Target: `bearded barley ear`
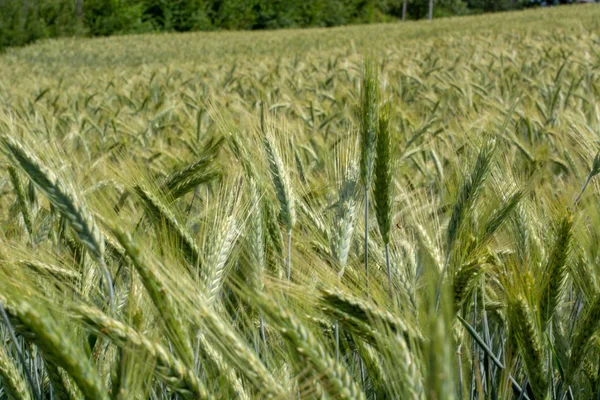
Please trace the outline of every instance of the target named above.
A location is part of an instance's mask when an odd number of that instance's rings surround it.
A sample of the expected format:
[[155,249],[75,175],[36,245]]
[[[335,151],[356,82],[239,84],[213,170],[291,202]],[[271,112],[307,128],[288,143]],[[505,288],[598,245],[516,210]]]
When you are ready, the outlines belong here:
[[250,398],[239,377],[235,370],[228,365],[227,364],[220,353],[216,351],[209,341],[205,338],[203,334],[199,334],[199,342],[204,349],[208,357],[216,367],[220,376],[224,376],[227,377],[228,382],[236,394],[236,398],[243,400],[250,399]]
[[104,261],[104,238],[91,215],[70,189],[61,183],[54,173],[42,164],[35,155],[30,153],[11,137],[3,136],[1,140],[5,149],[9,155],[31,179],[41,191],[45,193],[49,200],[70,224],[79,239],[86,247],[95,260],[100,264],[107,289],[111,309],[114,305],[114,297],[112,277]]
[[60,400],[76,400],[82,398],[82,395],[80,391],[72,381],[68,374],[62,369],[49,360],[45,360],[44,364],[46,373],[51,384],[55,399]]
[[[250,208],[253,218],[250,218],[246,241],[248,250],[250,257],[250,263],[252,267],[252,281],[254,288],[257,292],[263,292],[265,285],[265,278],[267,261],[266,252],[266,241],[264,229],[264,221],[261,202],[261,198],[258,190],[256,181],[250,178]],[[265,326],[262,314],[259,317],[259,334],[263,343],[266,344]]]
[[422,343],[423,339],[419,333],[406,325],[404,322],[388,311],[379,308],[370,302],[366,302],[358,298],[338,290],[323,288],[321,291],[320,301],[326,312],[332,312],[333,316],[342,317],[351,317],[371,327],[383,327],[394,333],[400,334],[410,341],[415,341]]
[[219,340],[212,342],[216,350],[219,350],[223,356],[227,355],[229,362],[242,367],[238,367],[238,371],[243,374],[246,378],[254,383],[255,387],[259,388],[261,398],[270,399],[281,399],[290,397],[290,393],[287,393],[261,361],[255,352],[239,337],[234,329],[223,322],[213,311],[202,304],[197,304],[200,308],[198,312],[202,315],[201,324]]
[[27,197],[29,204],[30,205],[32,209],[37,209],[38,203],[38,201],[35,189],[35,185],[30,179],[27,186]]
[[266,261],[265,239],[263,214],[261,204],[261,200],[256,181],[251,178],[250,185],[250,209],[253,215],[249,222],[248,236],[247,241],[252,265],[255,266],[253,278],[256,287],[260,292],[263,288],[264,284]]
[[288,231],[292,229],[295,223],[296,216],[293,193],[288,171],[285,166],[281,157],[280,152],[273,140],[272,134],[264,132],[262,137],[263,145],[267,158],[271,178],[279,204],[280,210],[280,217],[282,222]]
[[364,66],[363,86],[361,91],[360,122],[361,158],[361,179],[364,186],[369,188],[371,181],[375,156],[375,151],[377,136],[377,131],[379,122],[379,87],[376,64],[372,61],[366,60]]
[[547,379],[543,362],[544,358],[541,347],[539,334],[529,308],[524,299],[519,297],[511,301],[509,305],[509,314],[510,328],[514,331],[525,366],[530,384],[536,397],[545,398],[547,390]]
[[19,206],[27,232],[30,236],[33,234],[32,223],[31,215],[28,203],[23,186],[17,172],[13,166],[9,165],[7,168],[10,176],[11,181],[13,185]]
[[306,174],[304,164],[301,158],[297,148],[293,147],[293,143],[292,146],[294,152],[294,156],[296,167],[300,180],[303,184],[306,184],[307,182]]
[[507,200],[502,205],[491,217],[485,224],[481,241],[483,243],[487,242],[504,224],[508,220],[511,215],[517,208],[524,195],[523,191],[520,190],[516,192]]
[[570,250],[570,246],[572,235],[572,229],[573,221],[572,217],[569,213],[561,220],[555,240],[546,267],[541,287],[540,300],[539,306],[542,323],[544,327],[551,319],[561,297],[567,270],[566,261]]
[[389,120],[390,109],[389,104],[382,110],[377,131],[376,154],[375,163],[374,194],[375,208],[380,231],[385,245],[390,243],[391,219],[392,181],[391,148],[390,124]]

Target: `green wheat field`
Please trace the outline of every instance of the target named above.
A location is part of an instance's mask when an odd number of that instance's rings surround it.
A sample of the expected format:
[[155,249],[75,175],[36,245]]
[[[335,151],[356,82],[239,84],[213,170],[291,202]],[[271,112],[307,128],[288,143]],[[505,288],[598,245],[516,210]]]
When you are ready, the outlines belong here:
[[49,40],[0,55],[0,399],[600,399],[600,176],[600,31],[600,5],[585,5],[483,16],[329,29],[146,35],[93,39]]

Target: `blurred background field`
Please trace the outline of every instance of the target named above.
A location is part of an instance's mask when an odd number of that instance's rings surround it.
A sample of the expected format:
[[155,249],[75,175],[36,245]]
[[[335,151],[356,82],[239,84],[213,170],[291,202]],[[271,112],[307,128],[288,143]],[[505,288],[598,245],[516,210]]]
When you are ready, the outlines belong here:
[[600,171],[600,6],[592,4],[424,21],[276,31],[160,33],[94,38],[60,38],[6,50],[0,57],[0,132],[3,152],[0,179],[0,304],[4,310],[0,333],[0,395],[10,398],[162,398],[532,399],[597,398],[600,394],[600,290],[600,205],[597,175]]

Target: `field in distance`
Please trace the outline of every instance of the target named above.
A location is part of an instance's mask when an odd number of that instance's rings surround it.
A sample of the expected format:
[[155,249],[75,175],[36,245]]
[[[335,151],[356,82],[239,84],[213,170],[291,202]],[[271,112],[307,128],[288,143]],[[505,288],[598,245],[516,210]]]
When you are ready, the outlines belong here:
[[303,30],[166,34],[44,41],[0,54],[0,315],[0,396],[19,399],[64,398],[323,399],[586,399],[600,396],[600,252],[600,48],[600,5],[591,4],[429,21]]

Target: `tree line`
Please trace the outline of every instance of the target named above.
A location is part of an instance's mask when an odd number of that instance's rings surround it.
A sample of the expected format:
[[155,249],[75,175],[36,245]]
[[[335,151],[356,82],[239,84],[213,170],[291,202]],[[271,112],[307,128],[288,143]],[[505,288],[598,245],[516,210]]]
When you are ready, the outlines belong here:
[[0,48],[24,45],[39,39],[73,35],[94,36],[105,36],[117,34],[170,31],[243,30],[272,29],[294,27],[325,27],[361,23],[381,22],[399,19],[417,19],[516,9],[528,6],[542,0],[0,0]]

